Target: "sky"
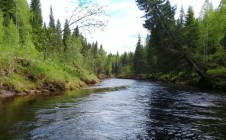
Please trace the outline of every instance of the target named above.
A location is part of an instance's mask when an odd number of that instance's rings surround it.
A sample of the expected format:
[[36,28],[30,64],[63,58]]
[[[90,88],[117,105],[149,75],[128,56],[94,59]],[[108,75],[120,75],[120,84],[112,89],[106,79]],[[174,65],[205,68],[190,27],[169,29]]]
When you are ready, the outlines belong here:
[[[104,49],[109,53],[117,54],[117,50],[121,54],[125,52],[135,51],[136,45],[138,38],[139,33],[143,43],[148,33],[148,31],[142,26],[145,20],[141,17],[144,15],[144,12],[139,10],[136,4],[135,0],[94,0],[100,5],[105,6],[105,10],[109,16],[108,19],[108,25],[104,31],[96,31],[92,34],[84,34],[89,42],[93,42],[98,41],[99,44],[102,44]],[[60,19],[62,26],[64,23],[66,18],[70,18],[72,11],[76,8],[77,0],[41,0],[42,15],[44,20],[48,25],[49,20],[49,16],[50,6],[52,5],[55,20]],[[170,0],[171,5],[176,5],[178,12],[182,5],[186,12],[189,6],[192,6],[195,12],[195,16],[198,17],[200,11],[203,4],[205,0]],[[211,0],[215,9],[218,6],[221,0]],[[27,0],[29,4],[31,0]]]

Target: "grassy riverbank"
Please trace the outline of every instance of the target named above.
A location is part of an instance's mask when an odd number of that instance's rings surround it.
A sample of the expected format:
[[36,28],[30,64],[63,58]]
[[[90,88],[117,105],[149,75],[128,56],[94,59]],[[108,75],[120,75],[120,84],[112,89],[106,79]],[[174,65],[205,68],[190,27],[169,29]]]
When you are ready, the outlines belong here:
[[44,61],[41,53],[38,52],[32,47],[28,49],[24,50],[23,47],[17,47],[11,48],[7,46],[0,46],[1,53],[0,54],[0,95],[2,96],[9,91],[15,95],[37,94],[41,94],[47,92],[53,92],[69,90],[87,86],[87,85],[96,83],[100,80],[91,72],[87,70],[76,64],[72,65],[61,62],[56,59],[48,59]]

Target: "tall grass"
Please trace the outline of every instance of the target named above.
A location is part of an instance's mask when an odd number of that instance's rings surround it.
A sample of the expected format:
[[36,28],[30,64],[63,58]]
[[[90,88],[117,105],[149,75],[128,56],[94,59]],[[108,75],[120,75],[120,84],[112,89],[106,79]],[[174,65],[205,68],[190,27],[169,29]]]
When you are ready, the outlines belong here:
[[82,80],[92,79],[97,80],[95,76],[81,67],[80,66],[78,71],[74,66],[63,62],[56,59],[48,59],[44,61],[43,54],[37,51],[32,45],[24,46],[12,46],[3,44],[5,45],[0,45],[0,84],[1,88],[5,88],[8,90],[12,90],[20,92],[25,92],[31,89],[36,89],[44,87],[46,83],[56,83],[60,84],[66,88],[64,89],[71,89],[86,85]]

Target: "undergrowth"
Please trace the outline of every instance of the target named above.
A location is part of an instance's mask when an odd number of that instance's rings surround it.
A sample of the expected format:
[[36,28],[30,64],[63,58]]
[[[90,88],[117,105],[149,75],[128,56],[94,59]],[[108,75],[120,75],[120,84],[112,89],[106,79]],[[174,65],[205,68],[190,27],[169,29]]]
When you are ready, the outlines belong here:
[[28,92],[31,90],[44,90],[42,89],[50,90],[48,89],[57,90],[62,90],[73,89],[85,86],[87,84],[94,83],[98,81],[95,75],[91,72],[90,72],[79,66],[75,66],[65,63],[63,63],[58,60],[51,59],[43,60],[42,54],[40,53],[34,48],[32,46],[25,49],[23,47],[15,46],[1,45],[0,48],[0,88],[6,90],[14,91],[19,93],[20,92]]

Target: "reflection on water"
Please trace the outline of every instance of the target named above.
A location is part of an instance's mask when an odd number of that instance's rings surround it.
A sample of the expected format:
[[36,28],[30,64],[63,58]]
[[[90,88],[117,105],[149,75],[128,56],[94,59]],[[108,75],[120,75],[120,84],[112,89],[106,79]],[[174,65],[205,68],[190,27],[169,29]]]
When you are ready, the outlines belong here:
[[0,107],[0,139],[99,139],[187,139],[224,139],[226,136],[226,96],[207,93],[177,90],[174,88],[168,87],[153,83],[142,81],[115,79],[108,79],[93,87],[85,89],[68,92],[57,96],[45,97],[28,97],[18,98],[14,101]]

